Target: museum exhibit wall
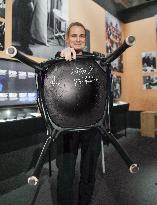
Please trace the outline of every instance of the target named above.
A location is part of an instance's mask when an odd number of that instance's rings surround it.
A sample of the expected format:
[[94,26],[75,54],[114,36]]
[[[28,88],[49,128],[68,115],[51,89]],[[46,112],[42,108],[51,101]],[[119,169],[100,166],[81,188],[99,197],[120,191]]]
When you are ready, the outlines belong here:
[[142,60],[141,56],[142,52],[153,51],[157,52],[156,36],[156,32],[155,17],[150,17],[152,18],[148,18],[141,20],[129,23],[124,25],[124,35],[126,36],[130,34],[134,35],[136,38],[136,43],[132,48],[127,50],[128,51],[124,53],[124,69],[122,87],[123,91],[122,92],[122,99],[130,103],[130,110],[145,111],[156,111],[157,109],[157,90],[155,89],[147,89],[147,90],[143,88],[143,76],[149,75],[156,76],[157,76],[157,72],[150,72],[149,74],[146,72],[142,72]]
[[[119,76],[121,76],[122,83],[121,96],[119,100],[125,101],[130,103],[130,111],[138,111],[153,110],[153,111],[157,109],[157,99],[156,90],[154,89],[147,90],[143,89],[143,75],[147,75],[147,73],[143,74],[142,71],[142,66],[141,53],[145,51],[156,51],[156,38],[155,17],[149,18],[125,24],[122,23],[123,35],[123,39],[130,34],[135,35],[136,39],[136,44],[125,52],[123,58],[124,66],[123,73],[115,73]],[[69,0],[69,23],[73,21],[81,21],[90,32],[90,51],[96,51],[101,53],[105,53],[105,10],[95,2],[91,0],[81,0],[77,1]],[[4,22],[5,20],[5,49],[12,44],[12,0],[6,0],[6,12]],[[5,51],[0,51],[0,58],[9,58],[5,55]],[[35,58],[39,61],[42,59]],[[155,73],[151,73],[151,75],[155,75]]]
[[[136,42],[134,46],[126,50],[123,55],[124,71],[123,73],[115,73],[120,76],[121,76],[122,80],[122,92],[120,100],[128,102],[130,105],[129,111],[143,111],[147,110],[156,111],[157,109],[157,90],[154,89],[146,90],[143,87],[143,76],[149,73],[142,74],[142,61],[141,56],[142,52],[149,51],[157,51],[156,38],[155,17],[150,17],[152,18],[147,18],[142,20],[136,21],[126,24],[122,23],[123,35],[123,39],[129,35],[134,35],[136,38]],[[91,41],[91,52],[96,51],[102,53],[106,52],[105,51],[105,10],[100,6],[94,2],[90,0],[83,1],[83,0],[76,1],[70,0],[70,8],[69,10],[70,22],[75,21],[80,21],[90,30],[91,36],[90,43]],[[150,75],[155,75],[155,73],[151,73]]]

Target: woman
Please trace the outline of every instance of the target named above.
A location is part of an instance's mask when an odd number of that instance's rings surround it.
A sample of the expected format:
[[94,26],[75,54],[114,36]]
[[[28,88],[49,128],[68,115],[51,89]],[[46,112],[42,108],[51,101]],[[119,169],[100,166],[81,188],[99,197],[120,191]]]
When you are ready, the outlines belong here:
[[[57,155],[56,162],[58,169],[57,202],[58,205],[73,205],[73,182],[75,174],[75,170],[76,160],[78,152],[79,146],[81,149],[80,174],[79,193],[78,201],[78,205],[88,205],[90,204],[95,182],[95,174],[97,162],[99,155],[101,147],[101,136],[97,131],[92,129],[87,131],[74,133],[69,132],[65,134],[65,133],[58,137],[57,142]],[[66,43],[68,47],[57,53],[56,57],[63,57],[67,61],[71,61],[72,59],[76,59],[76,55],[86,55],[87,53],[83,51],[85,46],[86,38],[86,29],[80,22],[75,22],[70,24],[67,30],[65,38]]]

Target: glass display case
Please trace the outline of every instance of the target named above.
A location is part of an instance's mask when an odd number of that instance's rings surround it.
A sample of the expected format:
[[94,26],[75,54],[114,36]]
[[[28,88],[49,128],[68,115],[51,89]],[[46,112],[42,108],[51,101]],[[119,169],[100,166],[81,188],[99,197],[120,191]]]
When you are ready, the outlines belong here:
[[37,106],[33,106],[31,107],[13,107],[1,108],[0,111],[0,123],[15,121],[28,119],[32,118],[39,117],[41,116],[39,112],[38,111]]

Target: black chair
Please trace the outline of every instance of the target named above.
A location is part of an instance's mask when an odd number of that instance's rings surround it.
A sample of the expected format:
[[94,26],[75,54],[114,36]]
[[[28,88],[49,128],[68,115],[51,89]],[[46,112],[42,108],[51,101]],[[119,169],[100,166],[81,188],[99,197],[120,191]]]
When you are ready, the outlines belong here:
[[133,163],[126,152],[119,143],[116,138],[111,132],[110,125],[110,107],[112,106],[111,93],[111,86],[112,78],[110,66],[110,63],[122,53],[127,48],[131,46],[135,39],[131,35],[115,52],[106,58],[102,58],[94,55],[78,56],[76,60],[72,60],[71,62],[66,62],[63,58],[53,59],[42,63],[38,63],[30,59],[13,47],[8,48],[7,51],[11,57],[14,57],[34,68],[36,73],[36,79],[38,98],[38,104],[41,114],[44,119],[47,129],[47,135],[48,137],[44,145],[34,170],[32,176],[28,178],[28,184],[36,185],[48,151],[49,149],[49,171],[51,176],[51,156],[49,147],[51,143],[55,142],[58,136],[62,132],[72,132],[91,129],[98,129],[102,136],[101,146],[102,150],[102,167],[104,173],[104,164],[103,141],[111,142],[128,166],[131,173],[137,172],[138,168],[137,164]]

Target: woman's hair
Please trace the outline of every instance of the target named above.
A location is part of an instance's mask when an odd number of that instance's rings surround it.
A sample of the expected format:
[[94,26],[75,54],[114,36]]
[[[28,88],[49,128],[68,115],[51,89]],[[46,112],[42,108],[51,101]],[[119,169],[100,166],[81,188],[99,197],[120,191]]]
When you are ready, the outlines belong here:
[[83,24],[79,22],[72,22],[68,27],[66,32],[67,38],[69,36],[70,30],[73,26],[78,26],[82,27],[85,31],[85,35],[86,34],[86,30]]

